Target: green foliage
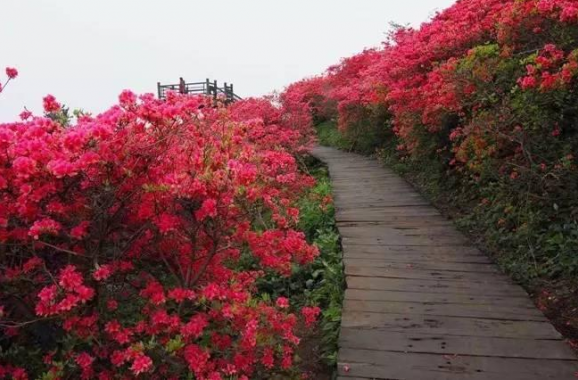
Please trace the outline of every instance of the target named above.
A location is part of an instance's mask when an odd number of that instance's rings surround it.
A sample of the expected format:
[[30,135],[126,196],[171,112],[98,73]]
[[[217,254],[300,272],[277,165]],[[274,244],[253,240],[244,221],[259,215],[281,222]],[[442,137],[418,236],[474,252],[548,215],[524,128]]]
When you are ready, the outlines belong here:
[[354,151],[366,154],[373,154],[379,148],[391,140],[392,134],[387,113],[383,107],[375,107],[371,109],[362,111],[363,115],[360,120],[350,124],[346,129],[340,130],[335,121],[326,121],[320,124],[316,125],[316,129],[319,142],[322,145],[336,147],[343,150]]
[[352,106],[347,116],[352,119],[346,123],[347,127],[343,129],[342,133],[345,138],[351,145],[351,149],[366,154],[372,154],[391,138],[390,116],[385,107],[381,105],[376,105],[364,107]]
[[345,150],[350,150],[352,146],[351,142],[350,142],[338,131],[336,121],[326,121],[316,126],[317,135],[319,144],[326,146],[330,146]]
[[331,194],[331,188],[327,168],[318,164],[311,168],[311,173],[317,180],[317,184],[307,197],[303,198],[300,205],[300,227],[306,234],[309,240],[319,248],[321,254],[302,276],[299,281],[305,280],[304,302],[317,305],[323,310],[321,323],[322,339],[322,351],[324,358],[329,365],[336,365],[337,342],[340,324],[344,289],[345,285],[340,238],[336,228],[333,204],[327,201]]
[[[329,366],[336,366],[337,343],[341,318],[341,314],[345,284],[340,239],[335,223],[334,210],[332,203],[328,201],[331,196],[331,190],[328,169],[316,160],[310,157],[306,163],[309,171],[316,179],[316,186],[299,202],[300,216],[299,229],[305,233],[309,242],[314,244],[320,249],[320,254],[312,264],[306,267],[294,267],[291,278],[270,275],[258,283],[262,298],[275,298],[281,296],[290,298],[292,307],[315,305],[322,309],[322,315],[320,325],[322,344],[321,350],[324,361]],[[332,125],[326,124],[324,128],[329,131]]]

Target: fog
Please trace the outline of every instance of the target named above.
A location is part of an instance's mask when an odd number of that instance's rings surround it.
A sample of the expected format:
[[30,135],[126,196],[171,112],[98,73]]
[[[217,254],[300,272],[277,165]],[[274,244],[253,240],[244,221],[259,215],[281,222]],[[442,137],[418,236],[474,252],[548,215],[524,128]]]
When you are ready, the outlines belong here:
[[0,121],[12,121],[26,107],[36,114],[41,114],[41,98],[50,93],[67,106],[97,113],[114,104],[121,90],[130,89],[138,93],[156,92],[156,82],[176,83],[181,76],[190,82],[203,81],[207,78],[235,84],[235,93],[243,97],[266,95],[304,77],[321,73],[330,65],[367,47],[378,46],[386,37],[391,22],[416,26],[454,2],[449,0],[415,0],[397,1],[375,0],[244,0],[199,1],[169,0],[160,1],[140,0],[3,0],[0,28],[0,78],[4,79],[3,67],[16,67],[21,74],[0,95]]

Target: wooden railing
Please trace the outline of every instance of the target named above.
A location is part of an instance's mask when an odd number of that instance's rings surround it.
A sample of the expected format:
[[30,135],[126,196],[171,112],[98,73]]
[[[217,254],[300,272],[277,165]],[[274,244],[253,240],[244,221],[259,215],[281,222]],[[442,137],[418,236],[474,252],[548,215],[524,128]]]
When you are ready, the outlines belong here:
[[223,96],[226,102],[232,102],[243,99],[234,93],[233,84],[228,84],[225,82],[222,87],[219,87],[216,80],[212,81],[208,79],[204,82],[186,83],[184,79],[181,77],[178,84],[171,84],[163,85],[159,82],[157,83],[158,95],[159,99],[165,99],[168,91],[174,91],[182,94],[205,95],[214,97],[215,99],[221,95]]

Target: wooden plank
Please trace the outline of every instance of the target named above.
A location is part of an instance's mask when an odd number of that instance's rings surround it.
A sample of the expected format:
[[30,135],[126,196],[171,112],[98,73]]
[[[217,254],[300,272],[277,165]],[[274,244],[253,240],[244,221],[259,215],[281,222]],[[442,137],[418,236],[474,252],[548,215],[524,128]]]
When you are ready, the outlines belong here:
[[[359,311],[345,308],[341,324],[342,328],[352,328],[358,330],[370,330],[376,332],[400,332],[434,334],[446,337],[452,336],[473,337],[485,337],[531,339],[538,339],[561,340],[561,335],[554,329],[552,325],[544,320],[540,321],[515,320],[503,320],[459,317],[411,314],[377,313]],[[446,307],[450,309],[451,305]]]
[[[343,205],[337,205],[336,219],[339,221],[346,218],[363,218],[375,220],[382,220],[382,218],[388,218],[394,216],[406,217],[409,216],[416,216],[420,217],[427,216],[441,216],[441,214],[436,210],[430,207],[418,206],[392,206],[370,207],[362,207],[358,206],[354,207],[346,207]],[[359,220],[366,220],[364,219],[356,219]]]
[[489,357],[459,356],[436,354],[407,353],[363,350],[358,350],[343,348],[339,353],[338,372],[343,379],[351,380],[355,378],[388,379],[400,379],[449,380],[457,379],[472,380],[568,380],[575,379],[574,374],[578,369],[574,362],[563,360],[521,359]]
[[488,257],[474,247],[466,245],[460,246],[413,246],[409,245],[403,246],[383,246],[359,245],[353,246],[343,243],[344,249],[352,252],[359,253],[381,254],[385,254],[389,256],[404,256],[414,254],[429,254],[437,256],[454,256],[458,257],[469,256],[478,256],[486,258]]
[[341,183],[337,183],[336,181],[332,182],[333,194],[337,193],[341,195],[353,197],[358,190],[368,194],[374,195],[376,194],[389,197],[401,195],[416,196],[422,196],[414,192],[408,184],[400,184],[397,186],[384,186],[384,181],[380,180],[373,183],[363,183],[365,184],[352,183],[346,180]]
[[[430,204],[423,198],[419,195],[405,192],[401,190],[397,192],[377,193],[374,191],[369,191],[361,188],[351,191],[347,191],[343,192],[339,191],[334,191],[334,199],[335,199],[346,204],[350,203],[369,202],[381,201],[390,202],[395,202],[397,203],[407,201],[421,201],[426,205]],[[356,194],[349,194],[354,192]]]
[[369,277],[362,277],[348,276],[346,280],[348,287],[352,289],[385,290],[445,294],[457,294],[473,296],[475,295],[513,297],[527,297],[527,293],[517,286],[506,286],[502,284],[496,284],[490,281],[486,282],[466,282],[426,280],[400,279],[396,279]]
[[546,359],[575,360],[574,352],[563,342],[558,340],[541,340],[483,337],[444,336],[442,335],[393,331],[389,332],[355,329],[342,327],[338,345],[343,348],[385,351],[456,355],[481,356],[511,358]]
[[393,217],[382,220],[366,220],[356,221],[352,220],[338,221],[336,223],[339,228],[350,227],[366,227],[364,228],[383,226],[387,228],[391,228],[395,227],[400,228],[417,228],[429,226],[433,226],[438,227],[442,226],[449,227],[453,227],[453,223],[439,216],[423,217],[412,217],[396,216],[398,217]]
[[363,173],[360,172],[356,173],[349,175],[332,176],[332,181],[337,189],[341,187],[341,186],[350,184],[351,182],[355,182],[356,186],[368,184],[376,186],[380,184],[395,188],[405,188],[413,190],[409,184],[404,181],[394,177],[395,176],[381,175],[376,172],[365,172]]
[[453,271],[442,271],[422,270],[412,267],[408,267],[400,269],[360,266],[353,265],[348,262],[349,264],[345,266],[345,274],[353,276],[366,277],[395,278],[408,279],[441,280],[449,281],[494,282],[501,282],[510,285],[514,285],[510,278],[504,275],[493,273],[459,272]]
[[517,298],[500,295],[495,295],[491,296],[487,295],[456,294],[438,293],[430,293],[403,291],[373,290],[348,288],[345,292],[345,298],[355,300],[394,302],[410,302],[423,303],[424,305],[443,304],[483,305],[502,306],[512,306],[512,308],[520,307],[525,308],[534,306],[528,298],[522,297]]
[[468,255],[460,256],[428,254],[410,254],[393,256],[389,256],[383,253],[359,252],[348,252],[347,249],[344,253],[344,258],[349,259],[381,260],[388,262],[400,262],[407,263],[409,260],[410,263],[426,263],[437,262],[478,264],[487,264],[492,262],[488,258],[480,255]]
[[[378,225],[356,226],[339,225],[340,234],[344,237],[348,237],[362,239],[367,237],[371,238],[377,236],[385,240],[390,236],[395,237],[401,236],[406,237],[417,237],[426,236],[429,238],[451,238],[463,244],[471,243],[459,232],[451,225],[438,226],[434,225],[427,226],[405,225],[396,224],[398,225]],[[386,241],[384,245],[389,245]]]
[[344,258],[349,259],[383,260],[393,262],[407,262],[411,263],[424,262],[441,262],[468,263],[491,264],[491,260],[479,251],[471,247],[457,246],[441,246],[437,247],[423,246],[390,246],[360,245],[350,245],[346,242],[343,242],[344,254]]
[[363,267],[376,268],[399,269],[405,269],[409,268],[418,270],[441,271],[451,273],[466,273],[470,272],[479,273],[502,273],[494,264],[464,263],[462,262],[458,263],[435,261],[412,262],[407,258],[400,257],[395,260],[389,257],[383,257],[376,259],[360,259],[345,257],[344,261],[345,267]]
[[386,245],[389,246],[403,246],[407,245],[414,246],[427,246],[431,247],[452,246],[461,246],[466,242],[465,238],[461,240],[457,240],[454,236],[439,236],[437,237],[432,235],[428,236],[410,236],[390,235],[384,236],[382,237],[365,237],[361,238],[343,237],[342,240],[349,245],[360,245],[365,246],[369,245],[380,246]]
[[409,260],[410,263],[425,263],[438,262],[478,264],[487,264],[492,262],[488,258],[480,255],[468,255],[460,256],[428,254],[410,254],[393,256],[389,256],[383,253],[361,252],[352,252],[344,251],[344,259],[355,259],[376,260],[380,260],[388,262],[400,262],[407,263]]
[[380,313],[387,313],[407,315],[434,316],[444,316],[489,319],[517,321],[533,321],[546,322],[547,320],[543,314],[532,305],[530,304],[523,307],[510,305],[480,304],[475,303],[471,304],[428,303],[418,302],[406,302],[376,301],[349,299],[350,295],[344,301],[343,309],[349,311]]

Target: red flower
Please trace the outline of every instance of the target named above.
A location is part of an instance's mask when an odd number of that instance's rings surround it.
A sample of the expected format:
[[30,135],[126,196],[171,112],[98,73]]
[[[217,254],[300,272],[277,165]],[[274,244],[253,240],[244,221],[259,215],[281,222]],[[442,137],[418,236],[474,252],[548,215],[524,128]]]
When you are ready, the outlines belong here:
[[29,157],[22,156],[18,157],[13,161],[12,166],[15,171],[17,176],[25,179],[31,176],[36,173],[37,167],[37,162]]
[[141,296],[148,298],[153,304],[158,305],[163,304],[166,300],[163,286],[159,283],[155,281],[152,281],[148,283],[147,287],[140,292]]
[[101,265],[93,274],[93,278],[97,281],[102,281],[108,279],[113,273],[112,267],[109,265]]
[[184,325],[181,329],[181,334],[185,337],[190,337],[197,338],[202,335],[203,331],[208,325],[208,321],[206,316],[202,314],[197,314],[192,317],[188,323]]
[[180,224],[180,218],[171,214],[163,213],[159,218],[157,225],[161,233],[165,234],[169,232],[177,230]]
[[44,111],[48,113],[55,112],[59,111],[61,107],[60,103],[58,103],[53,95],[48,95],[43,98],[43,105]]
[[208,217],[215,217],[217,214],[217,203],[215,199],[208,199],[204,200],[200,209],[195,212],[195,217],[200,221],[202,221]]
[[48,218],[46,219],[42,219],[35,222],[34,223],[29,230],[28,234],[35,239],[39,239],[40,235],[44,234],[57,235],[61,228],[61,224],[53,220]]
[[111,362],[113,365],[118,367],[124,364],[128,359],[125,351],[121,351],[117,350],[112,353],[111,358]]
[[95,293],[93,289],[83,285],[81,286],[80,286],[75,289],[75,293],[78,295],[80,301],[82,302],[86,302],[92,299],[93,298]]
[[9,79],[14,79],[18,76],[18,72],[17,69],[9,67],[6,67],[5,72]]
[[68,265],[60,272],[59,279],[59,285],[63,287],[66,291],[74,291],[83,284],[83,278],[81,274],[77,271],[76,267],[72,265]]
[[577,22],[578,20],[578,7],[574,5],[566,5],[561,13],[560,17],[560,21],[569,23],[572,22]]
[[309,326],[313,325],[316,321],[317,318],[321,311],[322,310],[318,307],[304,307],[301,312],[304,317],[306,325]]
[[20,119],[24,121],[32,117],[32,113],[26,109],[19,114]]
[[132,372],[136,375],[138,375],[142,373],[150,372],[152,370],[153,364],[151,358],[143,354],[139,354],[134,360],[133,363],[130,368]]
[[83,370],[89,368],[94,360],[95,359],[85,352],[82,353],[76,356],[75,361]]
[[73,176],[77,174],[77,170],[74,164],[66,160],[62,159],[51,160],[51,161],[47,163],[46,167],[48,171],[58,178],[62,178],[66,176]]
[[129,90],[123,90],[119,97],[119,102],[123,107],[127,108],[135,104],[137,99],[136,95],[131,91]]
[[90,225],[90,221],[84,221],[79,224],[73,228],[71,229],[70,233],[71,237],[76,238],[74,239],[80,240],[86,236],[88,232],[88,229]]
[[529,89],[537,87],[538,82],[537,81],[535,77],[531,76],[526,76],[519,81],[519,83],[523,90],[524,89]]
[[283,297],[278,297],[276,301],[276,305],[280,308],[288,308],[289,306],[289,301],[287,298]]
[[176,288],[169,291],[168,296],[169,298],[174,300],[177,302],[182,302],[185,300],[190,299],[194,299],[195,295],[193,291],[185,289],[180,288]]
[[209,354],[197,345],[192,344],[185,347],[184,352],[184,357],[188,365],[190,370],[197,374],[201,373],[205,370],[207,363],[209,359]]
[[272,349],[268,347],[266,347],[263,353],[262,362],[265,367],[269,369],[273,368],[274,364],[274,353]]
[[12,374],[13,380],[28,380],[29,378],[26,372],[23,368],[15,368],[12,372]]

